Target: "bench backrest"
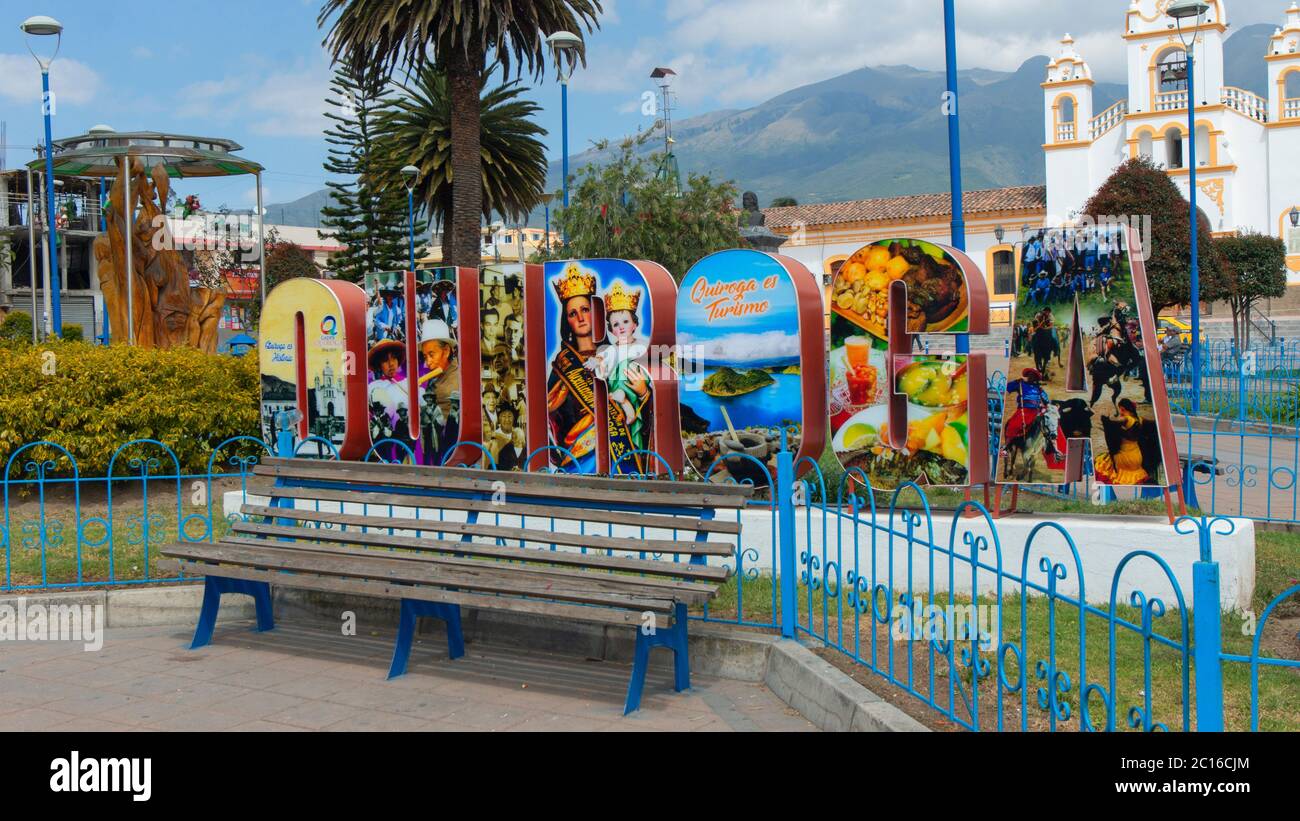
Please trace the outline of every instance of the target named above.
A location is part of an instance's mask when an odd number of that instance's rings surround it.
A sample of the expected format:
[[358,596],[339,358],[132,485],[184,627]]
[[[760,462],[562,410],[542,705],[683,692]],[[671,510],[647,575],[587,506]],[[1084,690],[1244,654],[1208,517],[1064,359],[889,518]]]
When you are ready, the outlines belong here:
[[[403,529],[412,514],[421,518],[421,529],[468,540],[482,535],[510,542],[537,542],[596,550],[683,554],[698,562],[708,555],[732,556],[741,527],[736,512],[744,507],[753,490],[749,486],[719,485],[655,479],[647,480],[334,461],[269,458],[254,468],[254,475],[275,479],[274,487],[258,491],[274,497],[273,505],[295,509],[281,525],[297,523],[347,527]],[[438,511],[438,518],[447,518],[447,512],[462,512],[441,528],[421,511]],[[245,513],[264,514],[263,508],[253,506]],[[325,512],[312,518],[312,508]],[[393,516],[400,508],[405,518]]]

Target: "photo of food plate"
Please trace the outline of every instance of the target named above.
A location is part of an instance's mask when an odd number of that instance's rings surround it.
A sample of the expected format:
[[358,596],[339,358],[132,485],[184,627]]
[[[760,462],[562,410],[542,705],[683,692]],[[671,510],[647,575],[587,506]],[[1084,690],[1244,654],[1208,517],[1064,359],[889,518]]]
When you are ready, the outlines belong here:
[[969,289],[959,264],[940,247],[920,240],[897,239],[882,241],[859,249],[840,266],[832,284],[831,305],[833,311],[880,340],[887,340],[886,321],[889,289],[894,281],[906,282],[908,295],[907,330],[914,333],[960,332],[966,328],[969,309]]
[[908,431],[904,448],[898,451],[888,445],[888,409],[884,406],[869,408],[854,415],[837,431],[832,441],[832,447],[845,470],[859,468],[869,477],[872,487],[878,490],[892,490],[909,481],[932,486],[961,486],[966,484],[969,473],[969,417],[964,404],[927,413],[915,413],[910,407]]
[[929,409],[945,408],[965,403],[968,397],[966,358],[959,356],[916,357],[897,372],[896,379],[898,390],[907,396],[910,404]]

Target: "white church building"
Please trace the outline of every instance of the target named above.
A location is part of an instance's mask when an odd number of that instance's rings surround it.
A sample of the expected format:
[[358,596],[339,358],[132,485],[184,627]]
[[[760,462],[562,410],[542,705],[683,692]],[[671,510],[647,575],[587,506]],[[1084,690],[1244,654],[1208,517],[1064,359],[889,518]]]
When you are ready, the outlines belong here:
[[[1292,225],[1291,210],[1300,206],[1300,6],[1293,3],[1260,58],[1268,66],[1268,98],[1225,84],[1223,46],[1230,30],[1225,0],[1207,0],[1209,10],[1200,25],[1183,23],[1185,38],[1195,28],[1193,79],[1198,202],[1217,234],[1248,230],[1279,236],[1288,243],[1289,282],[1300,283],[1300,228]],[[1122,161],[1142,155],[1163,166],[1187,198],[1189,183],[1188,85],[1187,54],[1171,19],[1165,13],[1172,0],[1133,0],[1125,13],[1123,34],[1127,55],[1127,97],[1102,111],[1094,110],[1092,70],[1068,34],[1058,55],[1050,63],[1044,84],[1047,225],[1071,221],[1090,196]]]

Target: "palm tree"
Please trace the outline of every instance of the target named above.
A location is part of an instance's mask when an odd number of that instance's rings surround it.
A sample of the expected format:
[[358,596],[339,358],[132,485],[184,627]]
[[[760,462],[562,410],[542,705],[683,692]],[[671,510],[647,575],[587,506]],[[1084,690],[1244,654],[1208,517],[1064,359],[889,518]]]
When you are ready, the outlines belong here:
[[[335,61],[345,56],[355,63],[388,72],[401,63],[411,72],[431,61],[446,72],[451,114],[450,135],[452,206],[450,254],[445,259],[451,265],[474,266],[480,261],[480,231],[484,192],[481,150],[480,98],[490,53],[509,77],[512,59],[521,75],[524,69],[539,78],[545,66],[545,36],[563,30],[578,33],[597,28],[596,16],[602,11],[600,0],[326,0],[318,17],[320,27],[330,25],[325,43]],[[586,61],[580,48],[578,58]]]
[[[389,98],[376,123],[376,143],[383,174],[377,185],[381,190],[403,186],[399,168],[412,163],[420,170],[414,189],[416,201],[425,207],[430,221],[445,225],[448,215],[454,214],[451,139],[452,116],[446,75],[431,64],[421,68],[414,84],[393,83],[399,93]],[[480,107],[482,174],[482,216],[489,219],[493,211],[509,218],[524,217],[542,201],[547,168],[544,145],[538,138],[547,132],[532,119],[540,106],[519,96],[526,90],[517,79],[495,87],[480,95]]]

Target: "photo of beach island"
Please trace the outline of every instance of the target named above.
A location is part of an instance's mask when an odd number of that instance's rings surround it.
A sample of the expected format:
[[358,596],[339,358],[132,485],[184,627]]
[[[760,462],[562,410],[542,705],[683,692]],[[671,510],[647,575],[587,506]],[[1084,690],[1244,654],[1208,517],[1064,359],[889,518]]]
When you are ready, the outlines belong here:
[[780,449],[780,428],[786,428],[791,450],[797,450],[802,432],[802,384],[795,288],[783,267],[772,257],[752,251],[731,251],[709,256],[693,267],[681,284],[678,306],[679,367],[681,371],[681,429],[686,455],[694,469],[712,481],[747,481],[766,486],[775,470],[775,455]]

